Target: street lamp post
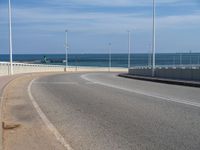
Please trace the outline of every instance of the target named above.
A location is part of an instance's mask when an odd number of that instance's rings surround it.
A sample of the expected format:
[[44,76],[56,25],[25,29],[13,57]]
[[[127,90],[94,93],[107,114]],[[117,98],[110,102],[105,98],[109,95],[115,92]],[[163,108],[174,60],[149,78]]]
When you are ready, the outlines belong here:
[[155,0],[153,0],[153,33],[152,48],[152,52],[153,52],[152,56],[153,54],[152,59],[152,76],[155,76],[156,60],[155,61],[156,58],[156,32],[155,23],[156,25],[155,21],[156,9]]
[[66,37],[65,42],[65,60],[66,58],[65,67],[65,71],[67,71],[68,65],[68,47],[69,49],[68,44],[68,30],[65,30],[66,35],[65,39]]
[[131,33],[132,32],[128,31],[128,69],[130,69],[131,65]]
[[10,75],[13,75],[13,53],[12,55],[13,51],[12,34],[12,15],[11,4],[11,0],[9,0],[9,9],[8,7],[9,11],[9,45],[10,59],[10,67],[9,71]]
[[112,63],[111,48],[111,43],[109,43],[109,73],[111,71]]
[[180,67],[182,64],[182,53],[180,53]]
[[148,66],[151,67],[152,65],[152,48],[151,43],[148,48],[149,49],[149,53],[148,56],[149,54],[148,59]]

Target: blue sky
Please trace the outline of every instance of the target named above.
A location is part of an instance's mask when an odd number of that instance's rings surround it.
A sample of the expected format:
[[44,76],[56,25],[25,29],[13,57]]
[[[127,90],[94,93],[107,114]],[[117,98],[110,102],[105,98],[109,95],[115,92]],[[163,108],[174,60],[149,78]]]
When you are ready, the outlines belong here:
[[[108,49],[108,43],[112,42],[112,51],[115,53],[127,53],[127,30],[132,30],[132,53],[145,53],[150,51],[152,36],[152,0],[28,0],[12,0],[13,7],[13,19],[14,53],[64,53],[65,28],[69,30],[69,39],[70,53],[107,53]],[[156,22],[157,30],[157,52],[161,53],[164,52],[200,52],[200,0],[157,0],[157,18]],[[8,13],[7,6],[8,0],[0,0],[0,54],[4,53],[8,53]]]

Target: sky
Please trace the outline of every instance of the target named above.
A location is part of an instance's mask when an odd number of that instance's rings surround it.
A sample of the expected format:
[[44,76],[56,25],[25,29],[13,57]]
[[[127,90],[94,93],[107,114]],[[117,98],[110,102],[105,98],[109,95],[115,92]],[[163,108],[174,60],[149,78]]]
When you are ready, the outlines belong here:
[[[131,53],[147,53],[151,52],[152,34],[152,0],[27,0],[11,0],[13,13],[12,17],[13,21],[13,53],[18,54],[35,54],[58,53],[64,53],[65,51],[64,45],[65,39],[65,30],[69,29],[69,53],[108,53],[109,43],[112,43],[112,53],[128,53],[128,35],[127,31],[131,30]],[[200,0],[156,0],[157,9],[156,10],[156,53],[168,53],[189,52],[200,52]],[[0,0],[0,54],[4,54],[9,52],[8,41],[8,0]]]

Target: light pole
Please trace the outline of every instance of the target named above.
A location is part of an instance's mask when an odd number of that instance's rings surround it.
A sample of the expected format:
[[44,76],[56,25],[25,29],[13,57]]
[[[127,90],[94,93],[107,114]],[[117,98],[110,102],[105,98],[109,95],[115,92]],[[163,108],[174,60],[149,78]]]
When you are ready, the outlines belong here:
[[8,5],[9,9],[8,7],[9,11],[9,44],[10,58],[10,72],[9,70],[10,75],[13,75],[13,55],[12,57],[13,50],[12,35],[12,15],[11,4],[11,0],[9,0],[9,7]]
[[132,32],[128,31],[128,68],[129,70],[131,66],[131,62],[130,64],[131,60],[131,33]]
[[152,59],[152,76],[155,76],[156,60],[155,61],[156,58],[156,53],[155,55],[156,51],[156,30],[155,25],[156,23],[155,22],[156,8],[155,0],[153,0],[153,33],[152,48],[152,53],[153,51],[152,57],[153,61]]
[[180,67],[182,64],[182,53],[180,53]]
[[111,43],[109,43],[109,73],[111,71],[112,63],[111,48]]
[[68,30],[65,30],[66,37],[64,38],[66,38],[65,41],[65,57],[66,61],[65,66],[65,71],[67,71],[68,65],[68,47],[69,49],[68,44]]
[[148,56],[149,54],[148,59],[148,66],[151,67],[152,63],[152,47],[150,43],[148,49],[149,49],[149,53]]

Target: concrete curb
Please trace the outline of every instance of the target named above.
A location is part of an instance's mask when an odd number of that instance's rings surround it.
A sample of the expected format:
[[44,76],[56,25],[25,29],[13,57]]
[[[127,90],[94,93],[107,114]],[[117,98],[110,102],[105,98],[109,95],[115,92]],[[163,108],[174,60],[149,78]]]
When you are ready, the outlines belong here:
[[118,76],[126,78],[133,79],[148,81],[163,83],[169,84],[180,85],[185,86],[196,87],[200,87],[200,82],[193,81],[179,80],[172,79],[160,78],[152,77],[142,76],[138,76],[127,74],[119,74]]

